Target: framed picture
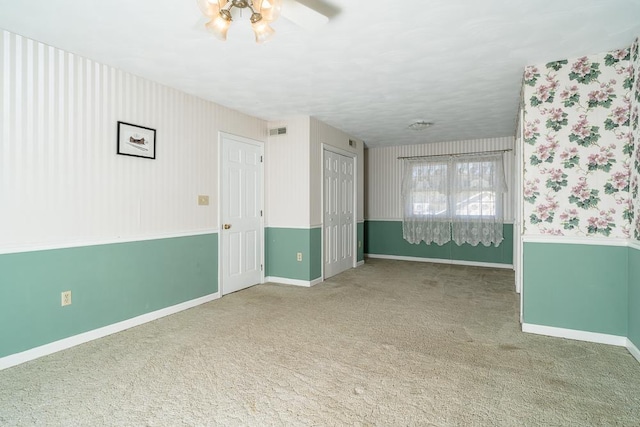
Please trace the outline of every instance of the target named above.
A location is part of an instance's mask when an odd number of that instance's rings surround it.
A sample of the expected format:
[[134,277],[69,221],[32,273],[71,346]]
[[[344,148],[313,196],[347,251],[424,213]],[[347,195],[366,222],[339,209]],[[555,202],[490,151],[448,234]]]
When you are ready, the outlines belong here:
[[154,159],[156,151],[155,129],[139,126],[128,123],[118,121],[117,154]]

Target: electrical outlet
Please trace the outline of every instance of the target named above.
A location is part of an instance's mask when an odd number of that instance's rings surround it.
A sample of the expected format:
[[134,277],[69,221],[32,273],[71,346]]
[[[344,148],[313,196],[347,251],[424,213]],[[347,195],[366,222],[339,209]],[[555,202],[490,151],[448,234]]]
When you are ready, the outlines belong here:
[[198,198],[198,205],[203,206],[209,205],[209,196],[207,195],[199,195]]
[[66,306],[71,305],[72,301],[71,291],[65,291],[61,293],[61,306]]
[[303,253],[299,252],[297,254],[297,261],[300,262],[302,261],[302,254]]
[[358,241],[358,248],[360,248],[362,244],[362,242],[360,241]]

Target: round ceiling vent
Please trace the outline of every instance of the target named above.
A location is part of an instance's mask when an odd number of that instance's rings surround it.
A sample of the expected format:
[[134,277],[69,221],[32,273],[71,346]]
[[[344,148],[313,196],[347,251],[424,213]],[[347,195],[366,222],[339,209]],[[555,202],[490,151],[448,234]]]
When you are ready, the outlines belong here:
[[419,121],[415,121],[408,126],[409,129],[419,131],[424,130],[434,125],[434,123],[433,122]]

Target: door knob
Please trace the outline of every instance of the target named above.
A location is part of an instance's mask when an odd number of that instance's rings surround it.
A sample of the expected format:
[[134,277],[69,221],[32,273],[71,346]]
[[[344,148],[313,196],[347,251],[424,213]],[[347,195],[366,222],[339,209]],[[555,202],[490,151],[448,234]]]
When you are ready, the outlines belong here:
[[224,224],[223,227],[225,230],[229,229],[231,228],[231,224]]

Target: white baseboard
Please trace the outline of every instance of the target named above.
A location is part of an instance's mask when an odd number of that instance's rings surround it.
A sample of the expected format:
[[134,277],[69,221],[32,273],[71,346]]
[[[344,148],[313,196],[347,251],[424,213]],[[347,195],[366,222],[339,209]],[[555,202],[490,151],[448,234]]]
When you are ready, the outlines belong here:
[[362,261],[358,261],[356,264],[356,267],[359,267],[365,264],[365,261],[364,260],[360,260]]
[[212,294],[158,310],[116,323],[76,335],[25,351],[0,358],[0,370],[14,366],[60,351],[134,327],[150,322],[169,315],[177,313],[214,300],[220,298],[220,292]]
[[637,361],[640,362],[640,349],[634,345],[635,344],[628,339],[627,338],[627,342],[626,347],[628,350]]
[[311,287],[322,282],[323,281],[322,277],[309,281],[294,279],[278,277],[273,276],[265,277],[265,281],[268,282],[283,284],[297,286],[307,287]]
[[606,344],[618,346],[627,347],[629,342],[626,337],[592,332],[561,328],[524,323],[523,322],[522,327],[523,332],[549,336],[554,337],[564,338],[596,343]]
[[390,255],[372,254],[365,254],[365,257],[372,258],[398,260],[407,261],[424,262],[446,264],[457,265],[472,266],[496,268],[507,269],[513,269],[513,265],[511,264],[488,263],[484,262],[478,262],[448,259],[414,257]]

